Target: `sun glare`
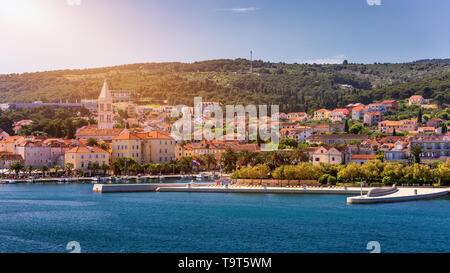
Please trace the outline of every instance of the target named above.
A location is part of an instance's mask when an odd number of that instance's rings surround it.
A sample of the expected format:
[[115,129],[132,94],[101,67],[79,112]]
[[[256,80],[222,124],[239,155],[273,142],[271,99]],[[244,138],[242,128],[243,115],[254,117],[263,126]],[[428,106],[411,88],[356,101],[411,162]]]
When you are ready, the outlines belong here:
[[36,26],[43,22],[44,17],[41,9],[39,5],[39,1],[31,0],[2,0],[0,3],[0,20],[4,23],[16,25],[29,26]]

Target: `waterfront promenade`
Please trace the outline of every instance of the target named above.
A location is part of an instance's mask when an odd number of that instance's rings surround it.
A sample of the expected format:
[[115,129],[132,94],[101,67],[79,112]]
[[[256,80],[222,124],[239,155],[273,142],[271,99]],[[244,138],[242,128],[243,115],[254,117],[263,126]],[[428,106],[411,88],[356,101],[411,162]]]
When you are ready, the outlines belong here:
[[208,193],[249,193],[262,194],[266,193],[277,194],[334,194],[357,195],[346,199],[348,204],[366,204],[409,201],[437,198],[445,196],[449,194],[450,188],[399,188],[392,192],[389,192],[380,196],[369,197],[368,193],[372,190],[381,188],[365,187],[366,188],[353,187],[331,186],[314,186],[292,187],[272,187],[250,186],[222,185],[217,185],[214,183],[176,183],[178,184],[168,183],[165,184],[157,183],[151,184],[95,184],[93,188],[93,192],[103,193],[126,192],[185,192]]

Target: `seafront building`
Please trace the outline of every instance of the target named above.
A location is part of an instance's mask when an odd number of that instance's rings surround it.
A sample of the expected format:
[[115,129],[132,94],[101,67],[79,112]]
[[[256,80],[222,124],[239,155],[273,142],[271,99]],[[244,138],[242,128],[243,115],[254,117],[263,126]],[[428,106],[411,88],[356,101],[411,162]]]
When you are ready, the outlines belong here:
[[110,164],[110,156],[108,152],[98,147],[93,146],[93,147],[81,145],[68,150],[65,154],[65,163],[69,163],[73,164],[74,169],[88,170],[90,166],[94,163],[98,163],[98,166],[102,166],[103,164],[108,165]]
[[133,131],[127,131],[112,139],[112,160],[123,157],[130,157],[134,159],[139,163],[161,163],[170,162],[175,160],[175,149],[176,141],[170,136],[161,132],[155,131],[147,132],[143,131],[139,132]]

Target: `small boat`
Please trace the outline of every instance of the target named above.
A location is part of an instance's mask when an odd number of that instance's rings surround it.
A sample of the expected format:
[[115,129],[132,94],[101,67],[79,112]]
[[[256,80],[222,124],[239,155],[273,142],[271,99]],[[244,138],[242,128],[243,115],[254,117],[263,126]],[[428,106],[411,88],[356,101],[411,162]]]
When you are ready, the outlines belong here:
[[10,180],[9,179],[8,184],[16,184],[16,181],[12,180]]

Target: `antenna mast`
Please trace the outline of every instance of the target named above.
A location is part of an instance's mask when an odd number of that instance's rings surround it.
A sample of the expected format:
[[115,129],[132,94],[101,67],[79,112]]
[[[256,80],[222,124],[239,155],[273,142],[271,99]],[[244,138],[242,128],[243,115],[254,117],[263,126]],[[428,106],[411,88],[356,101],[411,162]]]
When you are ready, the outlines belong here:
[[250,72],[252,75],[253,71],[253,65],[252,64],[253,60],[252,56],[253,58],[253,52],[251,49],[250,54]]

